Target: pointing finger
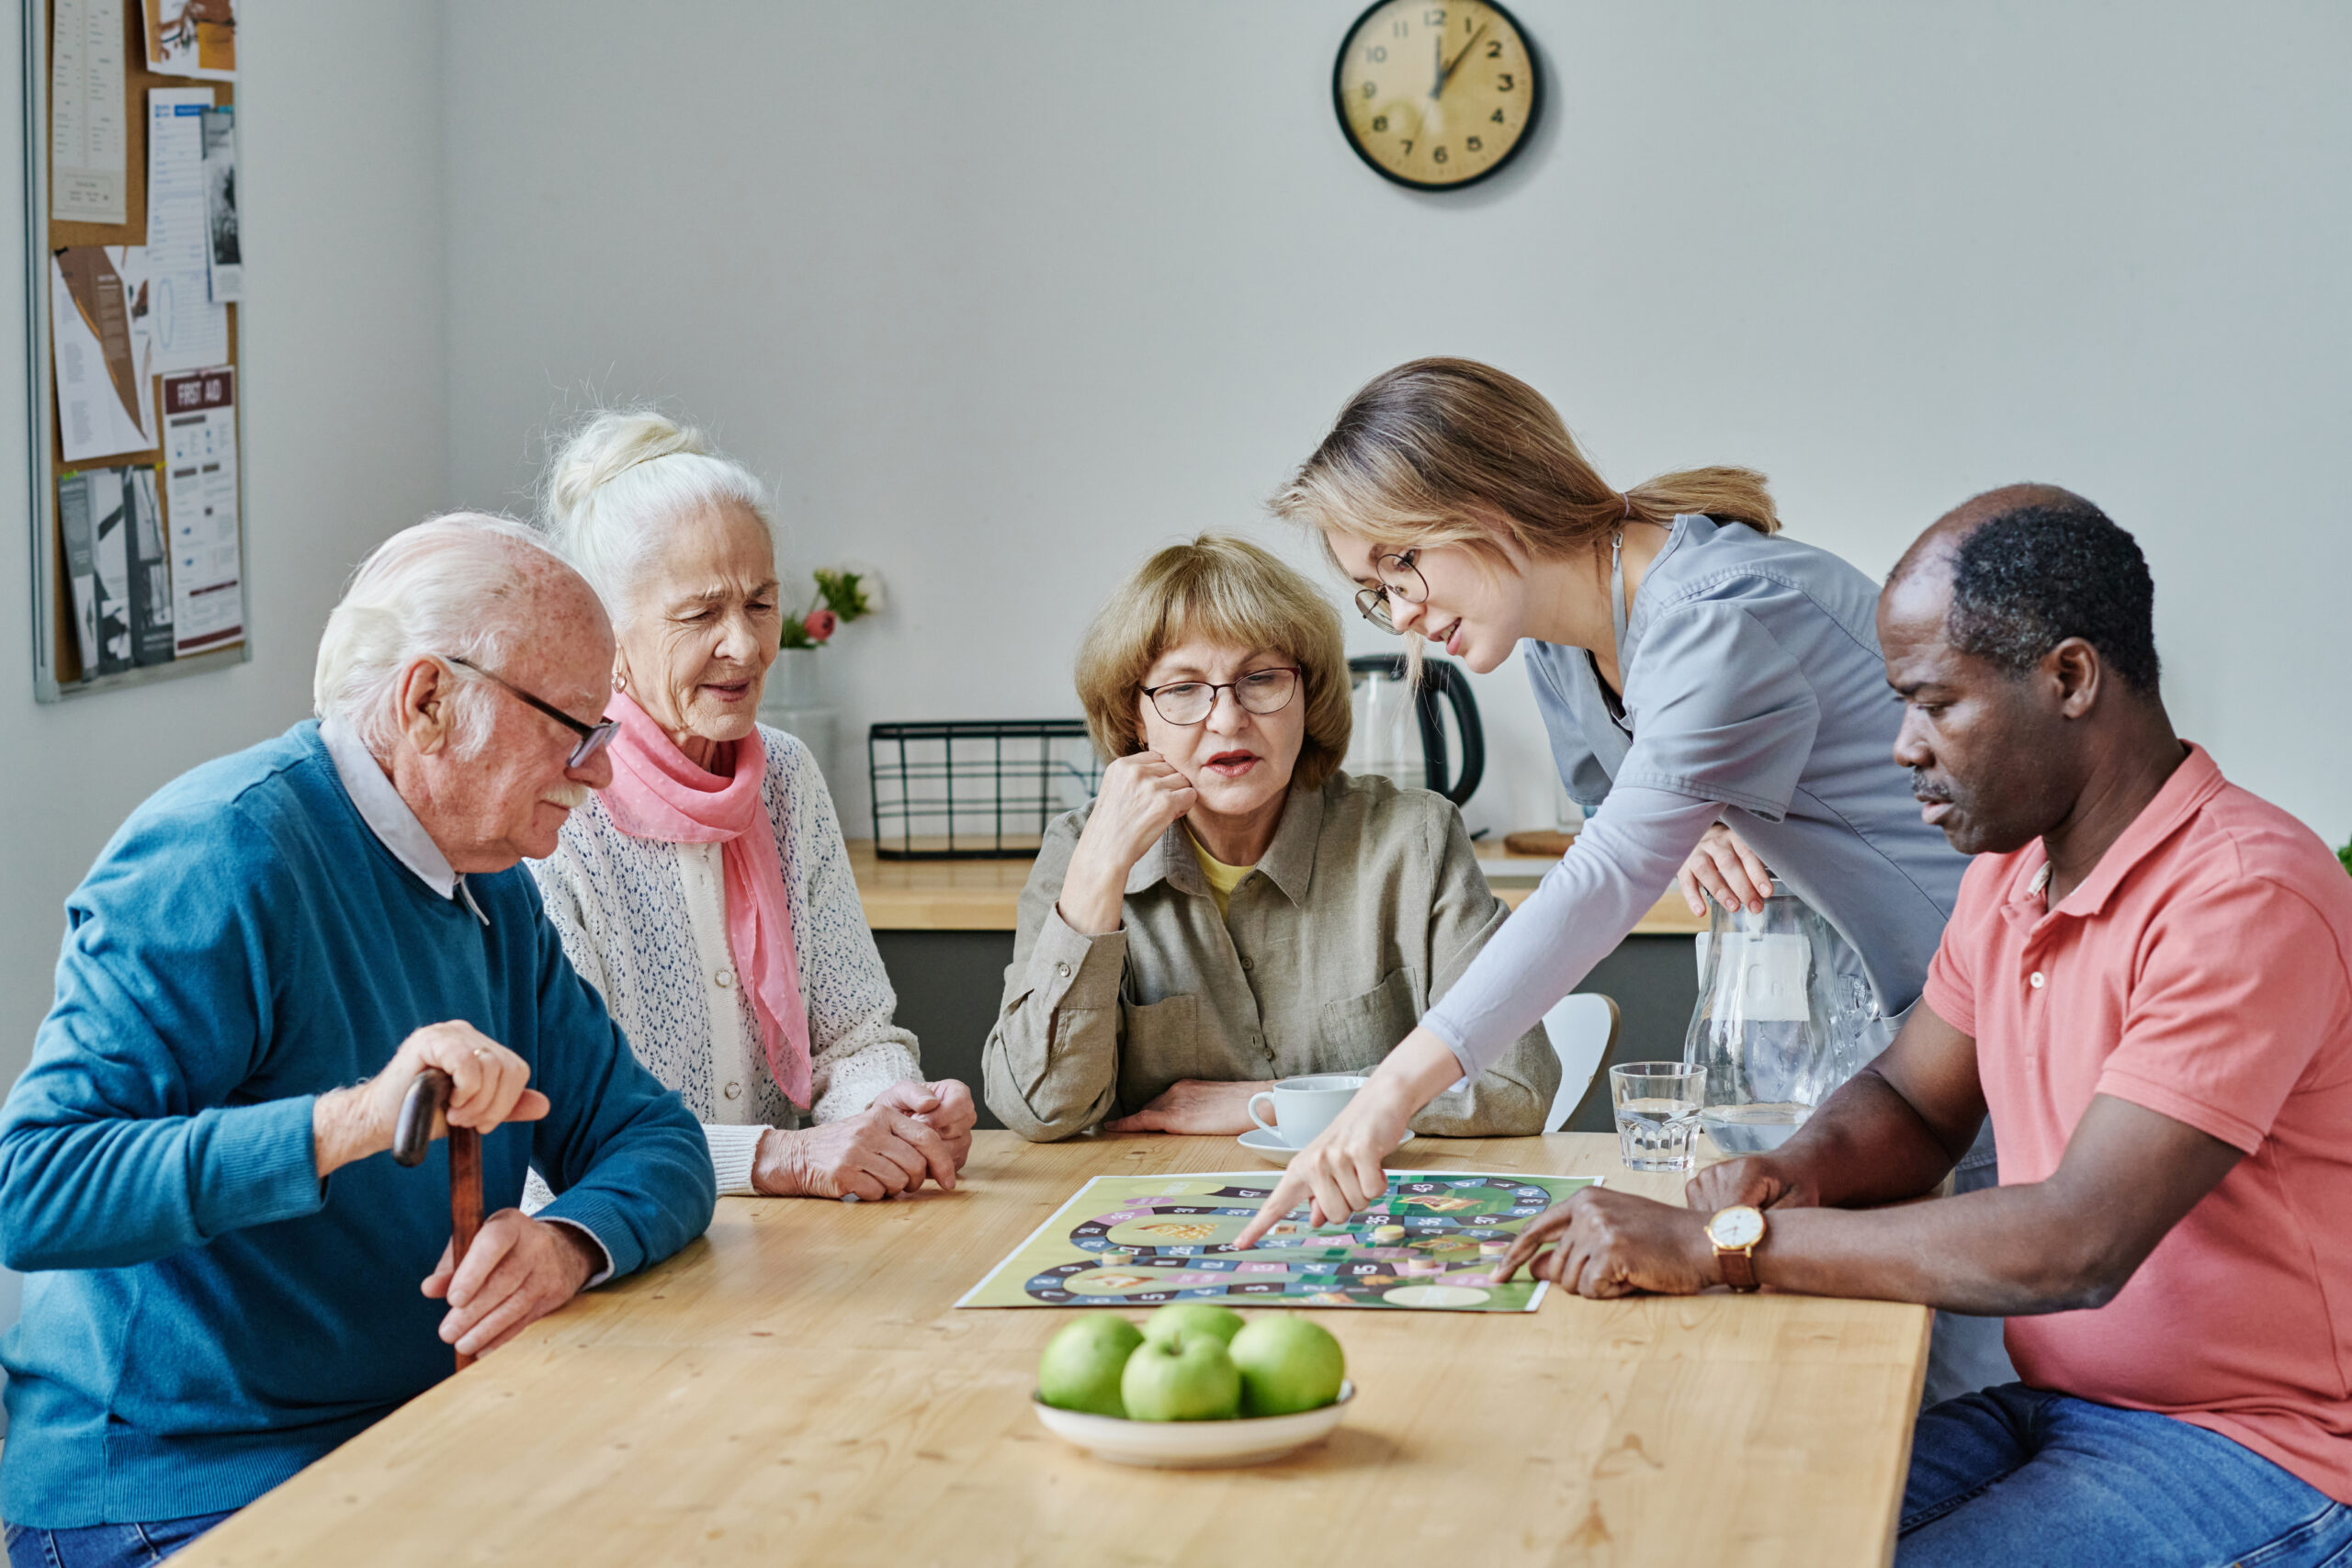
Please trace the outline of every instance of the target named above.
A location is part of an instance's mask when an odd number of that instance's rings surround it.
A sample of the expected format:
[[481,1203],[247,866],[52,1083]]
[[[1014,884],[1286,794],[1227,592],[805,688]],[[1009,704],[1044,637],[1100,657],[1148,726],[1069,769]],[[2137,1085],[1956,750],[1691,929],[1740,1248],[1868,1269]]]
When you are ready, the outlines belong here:
[[1260,1210],[1237,1238],[1235,1245],[1238,1249],[1246,1249],[1253,1247],[1273,1224],[1297,1207],[1305,1193],[1306,1185],[1295,1168],[1286,1171]]

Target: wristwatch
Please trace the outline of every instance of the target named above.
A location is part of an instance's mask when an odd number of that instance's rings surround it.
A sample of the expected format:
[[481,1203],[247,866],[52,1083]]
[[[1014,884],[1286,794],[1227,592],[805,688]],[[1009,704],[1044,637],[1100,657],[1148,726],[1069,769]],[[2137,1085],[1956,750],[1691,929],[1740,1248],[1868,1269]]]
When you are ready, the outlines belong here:
[[1752,1292],[1759,1288],[1753,1266],[1753,1251],[1766,1236],[1767,1224],[1763,1212],[1752,1206],[1742,1204],[1726,1207],[1714,1213],[1705,1227],[1705,1234],[1713,1245],[1726,1284],[1736,1292]]

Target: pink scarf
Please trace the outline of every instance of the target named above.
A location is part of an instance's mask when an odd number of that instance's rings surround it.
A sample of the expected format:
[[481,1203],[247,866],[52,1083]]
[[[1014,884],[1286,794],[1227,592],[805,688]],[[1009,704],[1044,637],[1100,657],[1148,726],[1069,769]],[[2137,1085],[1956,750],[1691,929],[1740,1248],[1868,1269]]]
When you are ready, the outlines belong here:
[[739,976],[751,987],[767,1062],[777,1086],[803,1111],[811,1103],[809,1029],[799,987],[789,907],[775,836],[761,796],[766,758],[757,729],[735,744],[734,773],[724,779],[695,765],[631,697],[616,692],[606,714],[622,725],[609,748],[616,776],[601,795],[616,827],[633,838],[676,842],[721,842],[728,943]]

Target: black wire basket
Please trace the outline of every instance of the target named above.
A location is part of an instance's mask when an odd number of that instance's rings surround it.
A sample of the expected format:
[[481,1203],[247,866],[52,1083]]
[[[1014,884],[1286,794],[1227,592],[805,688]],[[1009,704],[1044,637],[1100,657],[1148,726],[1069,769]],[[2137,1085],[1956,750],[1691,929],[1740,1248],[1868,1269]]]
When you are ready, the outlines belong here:
[[868,741],[875,852],[879,859],[1009,859],[1034,856],[1051,820],[1092,797],[1101,772],[1085,723],[1078,718],[1016,721],[943,721],[873,724]]

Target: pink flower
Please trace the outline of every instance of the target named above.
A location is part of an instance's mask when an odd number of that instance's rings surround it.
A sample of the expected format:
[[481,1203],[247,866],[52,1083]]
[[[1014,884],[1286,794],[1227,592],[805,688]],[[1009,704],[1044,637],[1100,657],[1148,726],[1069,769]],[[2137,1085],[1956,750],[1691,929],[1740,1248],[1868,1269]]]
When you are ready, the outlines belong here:
[[809,612],[803,621],[804,628],[814,642],[822,643],[828,640],[837,628],[838,619],[832,609],[820,607]]

